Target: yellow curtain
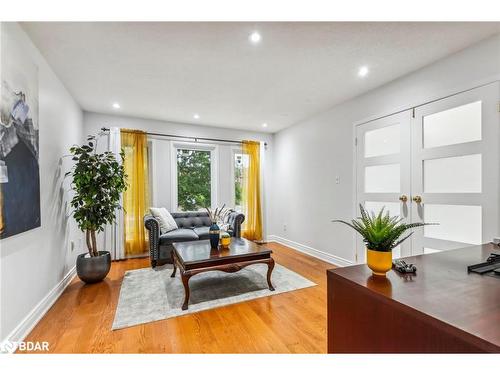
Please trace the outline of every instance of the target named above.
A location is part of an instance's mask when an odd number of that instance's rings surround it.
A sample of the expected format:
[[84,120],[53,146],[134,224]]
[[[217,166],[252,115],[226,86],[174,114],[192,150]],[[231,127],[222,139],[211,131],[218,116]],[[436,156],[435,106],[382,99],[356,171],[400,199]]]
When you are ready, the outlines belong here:
[[245,211],[245,219],[242,230],[242,236],[250,240],[262,240],[262,221],[260,184],[260,143],[253,141],[243,141],[242,150],[243,154],[247,154],[249,158],[248,163],[248,167],[243,169],[243,185],[242,198]]
[[125,154],[124,165],[128,186],[123,195],[125,244],[125,255],[130,256],[142,254],[148,250],[148,241],[143,222],[143,218],[149,209],[149,186],[148,167],[147,134],[141,131],[121,129],[121,146]]

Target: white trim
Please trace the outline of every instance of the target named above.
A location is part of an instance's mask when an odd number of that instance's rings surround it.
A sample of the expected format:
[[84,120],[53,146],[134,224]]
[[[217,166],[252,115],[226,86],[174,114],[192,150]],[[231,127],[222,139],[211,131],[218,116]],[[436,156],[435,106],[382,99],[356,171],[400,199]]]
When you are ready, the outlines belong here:
[[[74,266],[52,290],[32,309],[18,325],[15,329],[8,334],[0,346],[1,348],[5,347],[7,342],[12,343],[17,343],[23,341],[52,306],[58,299],[76,275],[76,266]],[[17,345],[12,350],[14,351],[17,349]]]
[[346,259],[330,254],[296,242],[279,236],[274,235],[270,235],[266,237],[268,242],[276,242],[291,248],[300,252],[314,257],[339,267],[343,267],[348,266],[356,264],[355,263]]

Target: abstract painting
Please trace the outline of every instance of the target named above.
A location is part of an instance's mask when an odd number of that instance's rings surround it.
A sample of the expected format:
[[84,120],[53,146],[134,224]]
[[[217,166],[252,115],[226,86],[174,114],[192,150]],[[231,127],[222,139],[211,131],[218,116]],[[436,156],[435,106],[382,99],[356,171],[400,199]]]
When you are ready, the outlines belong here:
[[38,68],[28,55],[4,29],[1,33],[0,50],[0,240],[41,226],[40,197],[39,150],[38,97]]

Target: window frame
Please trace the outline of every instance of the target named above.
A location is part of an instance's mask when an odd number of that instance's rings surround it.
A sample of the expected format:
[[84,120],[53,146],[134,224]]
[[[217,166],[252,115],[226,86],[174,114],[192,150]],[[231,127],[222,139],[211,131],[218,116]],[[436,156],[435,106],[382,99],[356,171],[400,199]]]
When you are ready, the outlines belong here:
[[245,154],[242,149],[241,147],[234,146],[232,147],[231,148],[231,178],[231,200],[232,206],[235,210],[236,208],[235,195],[235,158],[236,154]]
[[210,167],[211,187],[211,208],[217,207],[218,197],[217,193],[218,181],[218,145],[214,144],[202,144],[186,142],[172,142],[171,153],[171,204],[172,212],[183,212],[178,205],[178,181],[177,150],[182,149],[196,151],[210,151],[210,161],[211,169]]

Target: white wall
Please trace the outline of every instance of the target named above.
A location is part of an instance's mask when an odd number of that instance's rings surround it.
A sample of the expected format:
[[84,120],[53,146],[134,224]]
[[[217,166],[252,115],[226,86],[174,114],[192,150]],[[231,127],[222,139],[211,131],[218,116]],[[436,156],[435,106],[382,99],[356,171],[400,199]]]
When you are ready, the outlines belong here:
[[[263,216],[265,231],[269,220],[269,212],[267,205],[270,195],[269,182],[272,177],[272,160],[273,138],[271,134],[188,124],[183,124],[136,118],[101,114],[88,112],[84,112],[84,128],[86,134],[97,134],[102,127],[114,127],[136,129],[151,132],[186,136],[238,140],[248,139],[267,142],[269,146],[264,150],[265,160],[263,167],[265,184],[263,202],[264,200],[264,212]],[[173,141],[161,137],[149,136],[153,143],[153,158],[152,162],[153,176],[153,196],[152,205],[164,207],[175,212],[176,207],[172,207],[171,154],[172,143],[179,143],[175,140]],[[232,150],[236,145],[218,143],[218,178],[217,205],[233,206],[233,189],[234,183],[232,179]]]
[[[40,166],[42,227],[0,241],[0,339],[19,339],[34,323],[33,318],[44,309],[74,266],[76,255],[83,251],[82,236],[72,219],[68,218],[68,194],[61,181],[61,170],[69,169],[68,160],[61,158],[72,144],[81,142],[86,134],[96,133],[101,126],[113,126],[201,137],[262,140],[267,142],[264,197],[265,207],[264,219],[269,233],[285,238],[349,261],[354,261],[354,235],[347,229],[330,223],[331,218],[347,218],[353,216],[353,123],[374,116],[391,113],[400,108],[409,107],[500,77],[500,35],[492,38],[385,86],[342,104],[300,123],[273,136],[268,134],[89,113],[83,113],[20,27],[14,23],[3,23],[1,28],[2,38],[13,38],[19,48],[24,48],[39,67]],[[170,173],[164,173],[164,167],[169,166],[169,149],[162,139],[155,148],[157,205],[169,206],[170,193],[165,190],[170,188]],[[228,199],[230,189],[223,183],[221,202]],[[229,175],[227,163],[221,163],[221,179]],[[335,176],[340,176],[340,184],[335,184]],[[75,243],[75,251],[70,250],[71,242]]]
[[[354,234],[349,228],[331,223],[334,218],[350,218],[355,214],[353,210],[354,204],[353,123],[401,110],[500,78],[500,34],[486,40],[393,82],[330,109],[280,132],[275,135],[270,228],[271,234],[326,253],[326,258],[344,264],[355,260]],[[335,176],[340,176],[340,184],[335,184]]]
[[[51,299],[56,297],[62,282],[75,265],[76,255],[81,252],[82,237],[73,220],[68,217],[68,185],[62,186],[62,176],[69,166],[68,159],[61,160],[62,156],[67,154],[70,146],[83,140],[82,111],[70,95],[24,32],[17,23],[1,23],[2,42],[8,38],[14,42],[8,44],[24,50],[39,68],[39,108],[41,207],[41,227],[1,240],[0,247],[0,341],[6,339],[17,340],[30,330],[34,318],[44,310]],[[76,248],[71,252],[70,244],[73,240]]]

